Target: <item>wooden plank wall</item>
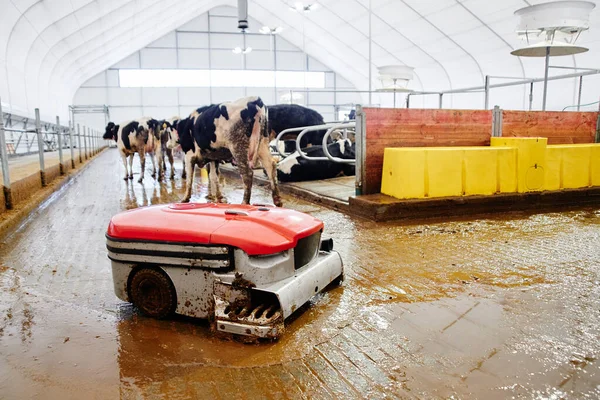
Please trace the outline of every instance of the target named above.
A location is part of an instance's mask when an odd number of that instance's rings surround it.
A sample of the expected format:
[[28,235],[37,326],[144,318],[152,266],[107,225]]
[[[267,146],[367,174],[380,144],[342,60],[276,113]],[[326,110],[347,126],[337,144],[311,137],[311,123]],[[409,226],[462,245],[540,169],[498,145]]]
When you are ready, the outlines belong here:
[[457,110],[435,109],[405,109],[363,108],[366,118],[366,158],[362,194],[380,193],[384,148],[389,147],[420,147],[443,146],[478,146],[489,145],[492,126],[492,114],[490,110]]
[[502,137],[548,137],[548,144],[563,144],[594,143],[596,132],[599,112],[575,112],[507,111],[503,110]]

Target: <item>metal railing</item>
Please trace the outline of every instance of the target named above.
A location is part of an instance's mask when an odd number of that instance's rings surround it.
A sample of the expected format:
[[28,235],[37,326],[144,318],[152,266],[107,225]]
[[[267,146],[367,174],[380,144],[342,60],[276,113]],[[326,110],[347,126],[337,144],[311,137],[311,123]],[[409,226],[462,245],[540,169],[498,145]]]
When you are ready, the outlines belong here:
[[[354,121],[349,121],[341,122],[337,121],[319,125],[304,127],[290,128],[282,131],[276,136],[275,143],[276,150],[281,156],[286,157],[292,153],[286,153],[280,149],[279,143],[283,136],[290,133],[300,132],[295,140],[296,150],[302,158],[315,161],[331,161],[339,163],[346,163],[350,164],[355,163],[355,160],[333,157],[329,152],[327,144],[329,138],[334,131],[342,130],[342,138],[346,139],[349,132],[354,132],[356,125]],[[327,129],[322,141],[322,147],[325,157],[311,157],[302,151],[301,141],[305,134],[309,132],[325,130],[323,129]]]
[[[90,158],[101,150],[105,146],[102,137],[102,132],[83,126],[83,131],[78,123],[75,134],[75,125],[69,122],[69,126],[62,126],[57,115],[55,124],[41,122],[39,109],[35,108],[34,128],[28,127],[31,123],[29,118],[15,116],[11,114],[3,114],[2,105],[0,101],[0,155],[6,208],[10,209],[14,207],[11,187],[10,164],[9,160],[22,158],[28,155],[38,154],[40,179],[42,187],[49,183],[46,175],[47,169],[46,153],[58,151],[59,175],[65,175],[68,170],[63,149],[70,149],[70,167],[75,169],[75,148],[78,148],[79,164]],[[18,120],[17,125],[21,123],[22,127],[14,127],[13,121]],[[5,126],[5,115],[10,126]],[[75,144],[75,136],[77,136],[77,144]],[[6,135],[10,135],[8,141]],[[83,137],[83,149],[81,145]]]

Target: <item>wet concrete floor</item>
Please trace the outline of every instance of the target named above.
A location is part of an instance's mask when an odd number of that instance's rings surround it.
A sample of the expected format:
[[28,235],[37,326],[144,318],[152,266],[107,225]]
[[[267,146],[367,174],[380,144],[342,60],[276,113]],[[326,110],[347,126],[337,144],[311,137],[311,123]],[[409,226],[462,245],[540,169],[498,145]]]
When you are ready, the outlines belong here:
[[[378,223],[362,220],[284,196],[285,206],[309,213],[325,221],[326,235],[332,236],[346,266],[347,278],[343,285],[317,297],[289,323],[284,337],[277,342],[250,345],[212,337],[205,321],[179,318],[163,322],[146,318],[114,296],[104,234],[110,216],[122,210],[144,205],[176,201],[182,196],[182,180],[159,185],[148,175],[143,185],[122,181],[123,169],[115,149],[100,154],[84,171],[38,208],[16,231],[1,240],[0,251],[0,399],[147,398],[271,398],[571,398],[600,398],[600,245],[600,210],[532,215],[512,215],[456,222]],[[240,202],[242,185],[227,181],[226,192],[229,202]],[[253,202],[269,201],[270,197],[262,188],[254,188]],[[203,201],[206,185],[198,182],[192,201]]]

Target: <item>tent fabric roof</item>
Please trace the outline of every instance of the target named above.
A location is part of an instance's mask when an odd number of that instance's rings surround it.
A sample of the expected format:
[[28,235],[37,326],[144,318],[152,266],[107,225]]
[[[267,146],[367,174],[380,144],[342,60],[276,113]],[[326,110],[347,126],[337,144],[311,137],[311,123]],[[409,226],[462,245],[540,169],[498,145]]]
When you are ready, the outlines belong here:
[[[215,7],[223,5],[237,6],[234,0],[0,0],[0,93],[12,112],[32,116],[34,107],[39,107],[45,116],[66,115],[76,90],[85,81],[180,26]],[[512,15],[516,9],[543,2],[531,0],[370,0],[372,12],[372,43],[373,87],[377,84],[377,65],[404,64],[415,67],[415,77],[410,87],[416,90],[441,90],[483,85],[485,75],[520,77],[538,77],[542,74],[543,60],[514,57],[508,53],[522,45],[514,32],[518,20]],[[290,11],[291,0],[249,0],[249,15],[268,26],[283,26],[281,36],[354,84],[358,90],[368,90],[369,0],[318,0],[321,8],[306,14]],[[574,57],[570,56],[553,59],[553,65],[594,67],[600,65],[600,12],[596,9],[590,19],[590,32],[583,33],[578,43],[590,48],[590,52]],[[250,27],[256,32],[260,27]]]

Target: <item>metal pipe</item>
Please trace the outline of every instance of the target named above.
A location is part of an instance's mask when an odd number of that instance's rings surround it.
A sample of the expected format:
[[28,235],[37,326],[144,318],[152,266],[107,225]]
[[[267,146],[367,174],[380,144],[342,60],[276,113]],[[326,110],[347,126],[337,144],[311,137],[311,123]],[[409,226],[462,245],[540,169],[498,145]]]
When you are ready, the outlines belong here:
[[579,79],[579,83],[578,98],[577,107],[577,111],[580,111],[581,101],[582,92],[583,76],[580,76]]
[[410,99],[411,93],[408,93],[406,99],[406,108],[409,109],[410,107]]
[[491,76],[487,75],[485,77],[485,83],[484,87],[485,93],[484,108],[486,111],[489,107],[489,99],[490,81],[490,77]]
[[69,140],[70,146],[71,164],[71,168],[74,169],[75,167],[74,151],[73,138],[73,133],[74,127],[73,129],[74,124],[73,121],[69,121],[69,136],[70,142]]
[[[485,89],[484,85],[473,87],[434,92],[418,92],[414,91],[410,93],[413,95],[428,95],[444,93],[443,94],[461,93]],[[548,81],[565,79],[574,78],[582,76],[595,75],[600,73],[600,69],[596,71],[591,71],[585,72],[560,75],[548,77]],[[490,84],[490,89],[497,88],[515,86],[522,85],[528,83],[526,80],[525,82],[510,82],[504,83]],[[545,78],[532,78],[529,83],[536,83],[543,82]]]
[[37,107],[35,110],[35,119],[37,136],[39,160],[40,170],[40,175],[42,187],[47,185],[45,174],[44,151],[44,144],[42,136],[40,116],[39,110]]
[[439,93],[439,109],[442,109],[443,107],[443,94],[445,93]]
[[368,68],[369,68],[368,72],[369,86],[369,105],[372,105],[372,15],[371,0],[369,0],[368,8],[369,16],[368,30],[369,44],[368,50],[369,52]]
[[577,67],[559,66],[549,66],[549,68],[558,69],[576,70],[591,71],[600,71],[599,69],[595,68],[587,68]]
[[546,110],[547,93],[548,77],[549,67],[550,47],[548,46],[546,47],[545,66],[544,85],[543,92],[542,111]]
[[89,135],[89,133],[88,129],[84,125],[83,127],[83,131],[84,149],[84,156],[87,161],[88,157],[88,138],[86,132],[87,130]]
[[63,155],[62,141],[60,131],[60,121],[59,116],[56,116],[56,121],[57,137],[59,156],[59,164],[60,174],[63,175],[65,174]]
[[[357,127],[355,122],[348,122],[350,123],[340,124],[329,129],[328,129],[323,138],[322,144],[322,148],[326,158],[334,162],[352,164],[356,162],[356,160],[348,159],[344,159],[336,157],[331,156],[329,152],[327,144],[327,141],[334,129],[353,128]],[[314,158],[304,157],[305,158],[314,160],[321,159],[318,157]]]
[[533,100],[533,96],[534,82],[531,82],[530,85],[529,102],[529,111],[533,110],[532,109]]
[[7,132],[12,132],[29,133],[36,133],[36,130],[34,129],[27,130],[21,129],[6,128],[5,126],[4,131]]
[[82,163],[83,161],[81,151],[81,137],[80,128],[80,124],[77,124],[77,128],[78,144],[79,162]]
[[12,197],[10,181],[10,176],[6,142],[2,109],[2,104],[0,99],[0,155],[2,167],[3,183],[3,188],[5,199],[5,205],[7,209],[12,209],[13,206],[12,201]]
[[[290,155],[280,151],[279,144],[280,141],[283,136],[289,133],[300,132],[308,128],[313,128],[316,126],[306,126],[304,127],[289,128],[280,132],[276,137],[275,142],[275,146],[279,155],[285,157]],[[318,125],[319,129],[316,130],[326,129],[337,124],[342,123],[348,121],[336,121],[328,123],[322,125]],[[297,147],[298,149],[298,142]]]

